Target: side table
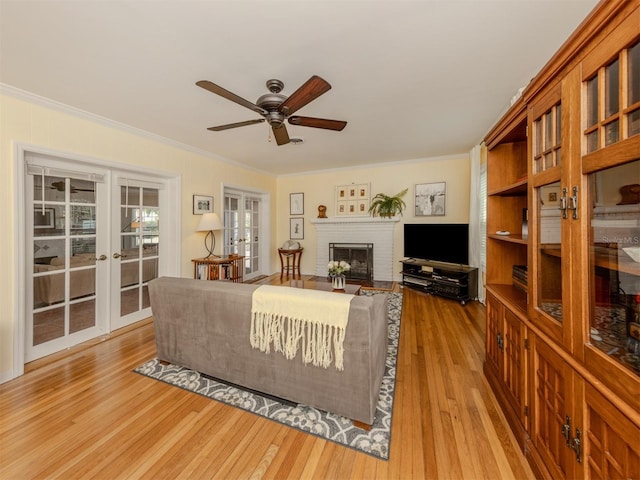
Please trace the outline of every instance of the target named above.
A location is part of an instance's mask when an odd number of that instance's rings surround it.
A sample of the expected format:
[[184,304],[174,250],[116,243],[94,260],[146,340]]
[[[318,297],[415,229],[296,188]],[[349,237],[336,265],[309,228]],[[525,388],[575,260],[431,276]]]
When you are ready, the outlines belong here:
[[244,267],[243,262],[244,256],[230,256],[228,257],[210,257],[206,258],[192,259],[194,266],[194,278],[205,280],[225,280],[239,283],[243,282]]
[[278,251],[281,264],[281,280],[285,272],[288,277],[290,271],[295,280],[296,271],[299,279],[301,277],[300,268],[301,256],[304,249],[303,247],[296,249],[287,249],[279,248]]

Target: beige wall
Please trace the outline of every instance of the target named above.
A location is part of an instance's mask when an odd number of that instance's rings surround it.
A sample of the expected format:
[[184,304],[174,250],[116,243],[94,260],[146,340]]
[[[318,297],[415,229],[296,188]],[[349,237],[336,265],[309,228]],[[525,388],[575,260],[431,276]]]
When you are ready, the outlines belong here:
[[[395,163],[383,166],[343,170],[304,175],[279,177],[277,185],[278,226],[277,237],[279,246],[289,238],[289,193],[304,192],[304,240],[299,241],[305,250],[303,254],[301,268],[302,273],[315,274],[316,244],[316,230],[310,220],[318,216],[318,205],[327,205],[327,217],[335,217],[335,187],[339,185],[367,183],[371,184],[371,197],[378,193],[393,195],[408,187],[408,191],[404,198],[407,207],[402,218],[396,225],[394,235],[394,264],[398,264],[396,278],[399,278],[400,261],[403,257],[403,223],[469,223],[469,210],[470,160],[468,154],[459,157],[450,157],[438,159],[425,159]],[[445,216],[419,217],[414,216],[414,196],[415,184],[429,183],[446,182],[446,197]]]
[[[276,178],[232,165],[175,147],[166,143],[105,125],[71,114],[48,108],[6,95],[0,95],[0,224],[4,227],[0,236],[0,380],[10,374],[13,368],[13,343],[15,323],[14,317],[16,292],[14,265],[15,210],[14,199],[14,144],[21,143],[104,161],[130,164],[181,175],[181,212],[182,222],[180,226],[182,247],[180,263],[182,276],[188,277],[192,275],[191,258],[203,256],[204,250],[202,234],[195,232],[200,217],[192,215],[192,193],[214,195],[215,210],[221,214],[221,198],[222,184],[241,186],[269,193],[275,199]],[[271,242],[276,245],[276,231],[274,227]],[[272,200],[272,219],[275,211],[276,200]],[[275,269],[276,256],[272,254],[272,263]]]

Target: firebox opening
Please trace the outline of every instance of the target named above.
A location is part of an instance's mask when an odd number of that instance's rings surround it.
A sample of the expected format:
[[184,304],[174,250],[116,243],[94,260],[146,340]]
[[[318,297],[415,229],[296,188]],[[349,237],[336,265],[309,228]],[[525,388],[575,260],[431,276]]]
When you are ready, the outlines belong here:
[[345,261],[349,263],[352,268],[346,274],[347,278],[352,279],[371,281],[373,280],[373,243],[329,243],[329,259],[332,261]]

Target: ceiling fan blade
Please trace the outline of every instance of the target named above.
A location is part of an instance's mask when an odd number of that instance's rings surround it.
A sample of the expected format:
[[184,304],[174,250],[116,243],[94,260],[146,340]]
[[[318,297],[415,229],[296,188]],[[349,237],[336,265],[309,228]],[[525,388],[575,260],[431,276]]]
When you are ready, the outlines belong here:
[[200,87],[238,104],[247,108],[262,115],[266,115],[268,112],[260,107],[249,101],[207,80],[197,81],[196,85]]
[[338,131],[342,131],[347,124],[347,121],[341,121],[309,117],[293,116],[288,118],[289,124],[295,125],[318,128]]
[[280,126],[276,128],[277,127],[272,127],[273,132],[278,146],[290,143],[290,139],[286,128],[284,124]]
[[257,120],[252,120],[223,125],[212,127],[207,128],[207,130],[214,131],[221,131],[234,128],[251,125],[264,122],[266,119],[255,119]]
[[283,102],[279,107],[279,111],[287,116],[290,115],[331,89],[331,85],[319,76],[314,75]]

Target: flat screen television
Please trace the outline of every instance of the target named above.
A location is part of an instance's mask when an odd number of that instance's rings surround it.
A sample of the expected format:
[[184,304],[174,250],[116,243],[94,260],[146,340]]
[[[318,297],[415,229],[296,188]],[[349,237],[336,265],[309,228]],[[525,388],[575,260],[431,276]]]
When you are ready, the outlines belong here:
[[466,265],[468,264],[469,237],[469,224],[404,224],[404,256],[410,258]]

